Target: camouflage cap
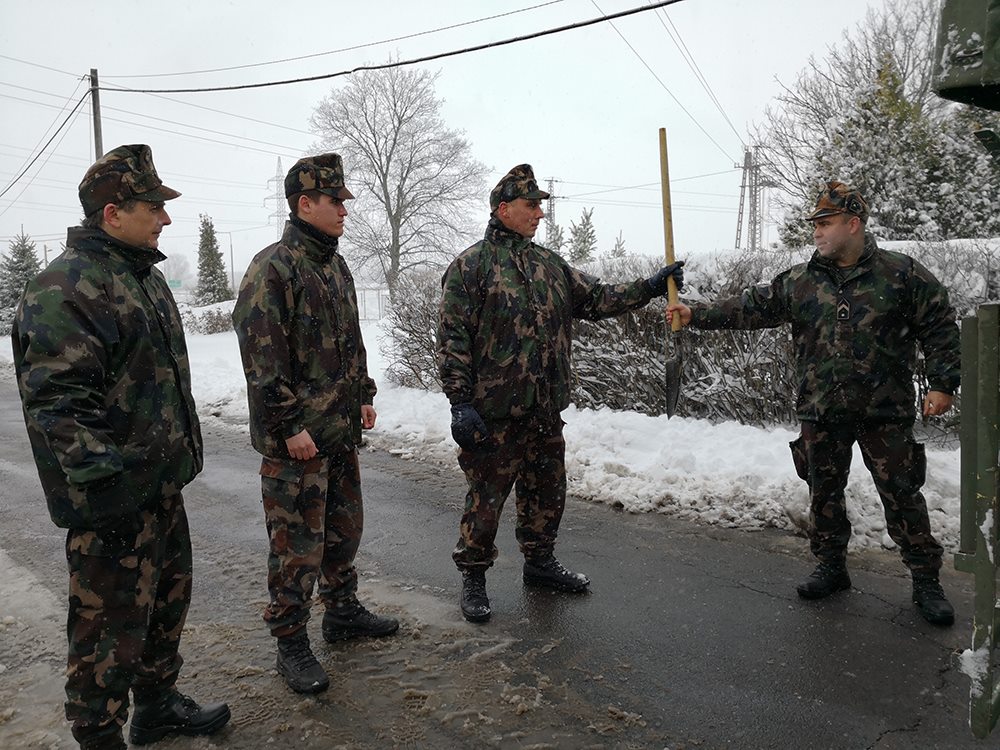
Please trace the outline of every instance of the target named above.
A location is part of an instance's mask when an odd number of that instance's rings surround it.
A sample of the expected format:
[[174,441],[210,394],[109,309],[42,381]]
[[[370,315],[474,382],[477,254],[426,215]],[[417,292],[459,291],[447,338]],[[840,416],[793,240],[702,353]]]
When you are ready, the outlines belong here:
[[827,182],[825,188],[819,193],[814,211],[806,217],[805,221],[812,221],[825,216],[845,213],[857,215],[864,224],[869,216],[869,207],[862,195],[842,182],[838,181]]
[[310,190],[315,190],[342,200],[354,198],[354,195],[345,187],[343,166],[341,156],[335,153],[328,153],[303,158],[296,162],[287,173],[284,184],[286,198]]
[[120,146],[105,154],[88,169],[77,190],[86,217],[110,203],[119,204],[131,199],[149,202],[162,202],[179,197],[181,193],[164,185],[158,176],[153,163],[150,146],[142,144]]
[[535,180],[532,168],[529,164],[522,164],[512,168],[499,182],[490,193],[490,203],[491,211],[495,211],[501,203],[508,203],[518,198],[535,199],[546,199],[550,197],[549,193],[539,189],[538,185]]

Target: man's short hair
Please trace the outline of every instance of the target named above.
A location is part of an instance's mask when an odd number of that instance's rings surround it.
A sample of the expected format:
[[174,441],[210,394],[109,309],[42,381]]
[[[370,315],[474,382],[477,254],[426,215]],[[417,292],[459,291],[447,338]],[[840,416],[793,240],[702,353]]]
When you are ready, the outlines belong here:
[[[100,229],[103,221],[103,205],[100,209],[96,210],[85,216],[81,223],[81,227],[93,229]],[[129,212],[133,211],[139,202],[138,199],[133,198],[122,201],[121,203],[115,204],[120,211]]]
[[290,212],[292,216],[298,216],[298,209],[299,197],[305,195],[311,202],[315,203],[319,202],[323,193],[319,190],[314,189],[312,190],[307,190],[296,193],[287,197],[287,200]]

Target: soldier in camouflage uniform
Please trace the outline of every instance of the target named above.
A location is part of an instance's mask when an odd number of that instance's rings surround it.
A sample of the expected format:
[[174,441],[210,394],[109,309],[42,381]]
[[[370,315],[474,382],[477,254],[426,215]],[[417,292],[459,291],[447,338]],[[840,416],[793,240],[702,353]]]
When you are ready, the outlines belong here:
[[852,444],[857,442],[883,503],[888,530],[913,578],[913,601],[929,622],[950,626],[955,614],[938,581],[943,550],[932,534],[925,500],[921,492],[926,470],[924,446],[914,441],[914,371],[918,345],[923,353],[930,390],[923,402],[924,415],[941,415],[949,410],[961,376],[959,332],[946,290],[928,270],[909,256],[880,249],[864,228],[870,211],[862,195],[841,182],[828,182],[807,220],[813,223],[817,250],[811,259],[778,275],[771,283],[747,290],[741,297],[705,304],[668,306],[668,319],[678,313],[683,323],[706,329],[757,329],[791,323],[798,378],[797,410],[802,434],[791,446],[797,472],[809,485],[812,517],[811,548],[820,565],[796,590],[803,599],[822,598],[852,586],[845,560],[851,529],[844,498],[852,455]]
[[132,744],[147,744],[172,733],[195,735],[212,733],[226,724],[231,714],[225,703],[200,707],[173,687],[183,661],[177,651],[191,596],[192,552],[181,490],[202,468],[202,439],[190,387],[189,365],[180,319],[168,285],[155,264],[166,258],[157,250],[160,231],[170,222],[163,203],[180,195],[160,182],[147,145],[128,145],[114,149],[88,169],[78,189],[85,216],[83,226],[69,229],[65,251],[27,285],[12,328],[13,354],[27,430],[52,521],[67,530],[66,551],[70,577],[67,631],[69,643],[66,714],[81,748],[125,750],[122,728],[127,718],[130,688],[136,702],[130,733]]
[[344,201],[354,197],[345,186],[342,159],[334,153],[300,159],[288,172],[284,187],[291,214],[280,241],[259,252],[243,278],[233,315],[246,375],[252,445],[263,457],[260,473],[266,523],[270,541],[268,580],[270,599],[263,616],[278,644],[277,669],[296,692],[315,693],[326,689],[330,681],[310,648],[306,627],[313,588],[319,580],[319,598],[325,609],[321,632],[328,643],[359,636],[387,636],[398,630],[398,620],[373,614],[358,601],[355,559],[364,527],[357,445],[361,444],[361,430],[373,428],[377,416],[372,404],[377,388],[368,374],[353,278],[337,247],[347,213]]
[[573,593],[588,590],[589,578],[565,569],[552,554],[565,503],[566,485],[562,412],[570,403],[571,380],[570,361],[573,318],[597,320],[642,307],[654,297],[666,294],[668,276],[683,284],[682,262],[671,264],[647,280],[609,286],[569,265],[557,254],[531,241],[543,216],[540,201],[550,196],[537,186],[530,164],[515,166],[495,187],[490,195],[491,216],[484,239],[462,252],[444,273],[438,337],[438,358],[443,389],[451,404],[453,437],[460,447],[459,462],[470,485],[453,558],[464,579],[460,606],[467,621],[484,622],[492,615],[485,587],[485,573],[498,555],[494,542],[503,505],[512,488],[516,488],[517,517],[516,536],[524,557],[523,582]]

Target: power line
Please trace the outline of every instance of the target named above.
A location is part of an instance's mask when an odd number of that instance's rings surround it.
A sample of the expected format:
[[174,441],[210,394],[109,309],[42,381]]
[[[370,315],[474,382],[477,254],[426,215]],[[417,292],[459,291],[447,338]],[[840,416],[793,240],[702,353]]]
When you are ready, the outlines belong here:
[[[578,185],[590,187],[596,187],[620,189],[624,190],[631,189],[642,189],[651,188],[655,186],[658,192],[660,189],[660,182],[647,183],[631,186],[624,186],[572,181],[559,179],[553,179],[554,182],[570,185]],[[735,168],[709,173],[678,178],[671,177],[671,183],[687,181],[728,174],[737,169]]]
[[[302,149],[284,144],[280,144],[261,140],[226,132],[178,122],[174,120],[168,119],[108,106],[104,106],[102,110],[118,112],[193,130],[224,136],[231,139],[273,147],[284,150],[290,153],[299,153]],[[57,108],[56,105],[49,104],[6,94],[0,94],[0,98],[32,104],[36,106],[48,108]],[[111,117],[102,117],[106,121],[117,122],[125,124],[143,126],[143,124]],[[194,138],[200,138],[192,134],[182,133],[175,130],[169,130],[159,129],[163,132]],[[213,139],[203,139],[215,143],[221,142]],[[274,153],[270,150],[263,150],[262,153]],[[47,92],[35,92],[44,94]],[[150,126],[150,129],[158,129]]]
[[41,156],[45,150],[69,121],[77,112],[82,104],[88,97],[90,93],[89,91],[83,94],[70,112],[39,152],[16,178],[2,191],[0,191],[0,199],[4,196],[31,167]]
[[[613,29],[660,85],[670,96],[680,108],[712,143],[732,162],[732,158],[725,150],[708,132],[700,122],[680,101],[666,85],[658,75],[633,46],[617,27],[614,23],[609,23]],[[603,14],[602,10],[595,0],[590,0],[596,9]],[[651,9],[659,8],[666,3],[661,3],[655,6],[647,6]],[[605,16],[609,20],[615,16]]]
[[[48,162],[55,151],[61,144],[65,137],[69,132],[70,128],[65,128],[52,151],[47,154],[38,171],[37,170],[22,187],[20,191],[14,198],[10,199],[11,203],[0,211],[0,217],[6,214],[8,210],[12,207],[35,181]],[[75,124],[76,118],[79,114],[78,110],[73,120]]]
[[[285,125],[270,122],[247,116],[221,110],[170,97],[155,94],[147,92],[143,92],[149,96],[161,99],[182,105],[246,121],[269,126],[297,133],[314,136],[314,133]],[[133,93],[133,90],[126,87],[112,85],[105,90]]]
[[[742,137],[731,121],[711,87],[684,41],[681,34],[667,14],[661,9],[655,14],[668,35],[674,43],[681,55],[700,83],[717,109],[730,127],[742,145],[746,145]],[[669,29],[664,22],[664,17],[671,27]]]
[[300,61],[378,46],[469,26],[537,9],[562,2],[564,0],[552,0],[540,4],[520,9],[428,30],[338,49],[329,51],[267,61],[233,66],[182,72],[118,76],[105,76],[113,79],[118,78],[141,79],[203,74],[207,73],[226,72]]
[[[29,156],[38,148],[42,141],[48,134],[51,129],[58,121],[59,116],[62,114],[73,99],[80,87],[84,79],[81,77],[78,81],[74,89],[68,97],[66,97],[61,107],[59,107],[59,111],[51,123],[47,127],[34,145],[29,151]],[[24,166],[23,164],[14,170],[16,171]]]
[[[170,171],[171,179],[182,178],[195,182],[213,185],[222,185],[259,191],[261,187],[256,183],[252,183],[232,181],[215,178],[208,179],[201,175],[191,175]],[[80,165],[89,166],[90,162],[86,160],[75,157],[61,155],[60,159],[68,165]],[[10,144],[0,143],[0,147],[7,147],[22,151],[28,150],[21,147]],[[74,183],[67,182],[66,184],[76,185],[78,183]]]
[[75,77],[78,77],[79,74],[61,70],[29,61],[0,54],[0,59],[5,59],[34,67]]
[[[652,208],[661,209],[663,204],[655,202],[600,200],[583,200],[578,198],[560,197],[562,201],[591,206],[628,207],[637,208]],[[720,213],[736,213],[736,209],[721,207],[672,203],[672,209]]]
[[[606,189],[574,194],[567,196],[558,196],[564,198],[577,198],[581,197],[634,190],[654,191],[653,186],[641,186],[624,187],[610,186],[605,186]],[[674,194],[694,195],[735,199],[737,196],[733,194],[712,193],[691,191],[676,190],[671,192]]]
[[[166,96],[159,96],[150,93],[149,96],[182,105],[238,119],[309,136],[316,135],[309,131],[238,114],[231,112],[201,105]],[[45,91],[19,85],[4,81],[0,81],[0,85],[29,92],[56,98],[62,98],[60,95]],[[130,93],[130,89],[112,84],[108,87],[101,86],[102,90],[118,91]],[[46,106],[42,103],[27,99],[17,99],[16,97],[4,96],[16,100],[36,104],[40,106]],[[118,109],[111,107],[104,107],[104,109]],[[80,77],[81,82],[87,77]]]
[[381,70],[407,66],[501,47],[568,31],[584,28],[597,24],[675,4],[683,0],[661,0],[656,4],[634,8],[617,13],[507,39],[415,58],[381,64],[359,66],[349,70],[292,79],[226,86],[194,88],[156,89],[118,89],[137,93],[203,93],[261,88],[324,80],[344,76],[363,71]]

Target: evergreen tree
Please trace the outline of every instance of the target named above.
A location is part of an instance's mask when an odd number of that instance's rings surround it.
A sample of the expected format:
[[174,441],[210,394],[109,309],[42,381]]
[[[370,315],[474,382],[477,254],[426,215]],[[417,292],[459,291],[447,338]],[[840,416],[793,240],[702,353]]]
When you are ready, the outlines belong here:
[[233,292],[230,287],[222,255],[220,251],[212,219],[207,215],[201,214],[198,260],[198,282],[193,302],[197,306],[205,306],[233,299]]
[[15,307],[19,302],[27,282],[36,276],[42,268],[35,250],[35,244],[23,230],[11,241],[8,253],[0,263],[0,308],[8,308]]
[[976,129],[987,128],[1000,133],[1000,114],[968,106],[956,106],[952,115],[940,125],[937,134],[937,147],[930,169],[936,178],[932,195],[937,204],[936,216],[942,238],[1000,237],[1000,214],[996,210],[996,196],[1000,186],[1000,166],[981,145],[972,133]]
[[620,231],[615,241],[614,245],[611,249],[609,255],[613,258],[619,258],[624,257],[627,253],[627,249],[622,236],[622,232]]
[[934,95],[932,81],[934,67],[926,62],[932,58],[940,8],[936,0],[885,0],[821,60],[813,58],[794,84],[786,87],[757,130],[766,149],[766,177],[776,183],[780,191],[773,199],[785,216],[779,233],[785,245],[810,245],[813,228],[801,218],[810,212],[824,182],[840,178],[863,192],[873,211],[868,229],[881,238],[889,240],[942,240],[996,236],[1000,226],[1000,217],[990,202],[1000,191],[1000,171],[970,134],[978,126],[997,128],[1000,115],[949,102]]
[[594,260],[597,247],[597,237],[592,221],[593,208],[583,210],[579,224],[571,222],[569,246],[569,261],[577,264],[586,263]]
[[561,254],[562,250],[565,245],[565,239],[562,227],[557,224],[546,217],[545,240],[545,247],[556,252]]

